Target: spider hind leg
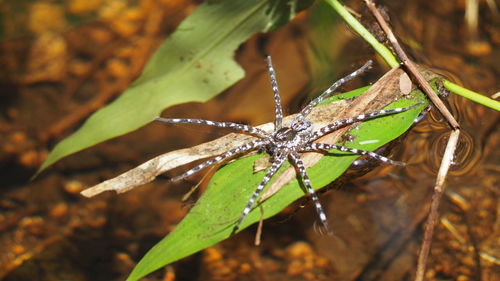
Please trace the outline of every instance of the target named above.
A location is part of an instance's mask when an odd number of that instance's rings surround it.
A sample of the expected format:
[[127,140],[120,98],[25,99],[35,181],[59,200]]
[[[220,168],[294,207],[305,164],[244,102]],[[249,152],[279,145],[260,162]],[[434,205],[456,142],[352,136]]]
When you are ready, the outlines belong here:
[[334,149],[343,152],[348,152],[359,155],[365,155],[376,160],[389,164],[400,166],[405,166],[406,163],[398,161],[392,160],[384,156],[378,154],[374,152],[353,148],[349,148],[344,146],[331,144],[319,143],[313,143],[305,146],[301,151],[302,152],[316,151],[327,152]]
[[286,155],[283,155],[273,160],[271,166],[259,185],[256,189],[247,203],[238,221],[233,230],[235,233],[239,228],[241,224],[250,212],[254,204],[262,191],[267,184],[274,175],[282,165],[286,159]]
[[297,153],[291,153],[290,155],[294,166],[298,171],[302,180],[302,181],[306,188],[307,192],[314,204],[322,225],[327,232],[328,235],[333,235],[333,232],[330,227],[328,223],[326,214],[324,210],[316,193],[312,187],[310,180],[305,167],[301,158]]

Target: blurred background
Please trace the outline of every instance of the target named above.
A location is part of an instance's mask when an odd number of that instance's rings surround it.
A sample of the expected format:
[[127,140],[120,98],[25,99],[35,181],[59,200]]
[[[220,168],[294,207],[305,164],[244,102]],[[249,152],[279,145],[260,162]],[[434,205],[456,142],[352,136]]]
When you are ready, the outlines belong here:
[[[124,194],[106,193],[91,199],[83,198],[79,191],[119,174],[167,151],[192,146],[223,135],[227,131],[203,127],[148,125],[136,131],[65,158],[30,182],[33,175],[54,145],[72,133],[96,110],[116,98],[139,74],[153,52],[201,2],[184,0],[25,0],[0,2],[0,280],[124,280],[145,252],[171,231],[195,203],[205,184],[185,203],[181,197],[202,179],[203,174],[180,183],[169,183],[166,177]],[[432,112],[403,137],[386,148],[391,158],[409,163],[407,167],[382,166],[369,162],[354,167],[319,197],[337,236],[325,236],[317,230],[317,217],[312,204],[303,198],[264,223],[261,246],[254,246],[255,226],[225,241],[166,267],[143,280],[412,280],[433,184],[450,130],[440,114]],[[164,115],[241,122],[255,125],[271,121],[274,116],[272,93],[263,58],[265,54],[272,55],[286,114],[294,113],[309,99],[326,88],[335,80],[370,58],[377,62],[373,71],[343,88],[349,90],[374,82],[388,69],[369,47],[342,22],[328,5],[317,0],[312,7],[298,14],[294,20],[276,31],[254,36],[237,49],[235,57],[246,71],[245,78],[207,103],[190,103],[167,108]],[[446,102],[463,129],[454,165],[449,175],[439,223],[428,263],[427,280],[500,280],[500,237],[499,173],[500,152],[497,148],[500,140],[498,112],[452,94]],[[400,40],[417,62],[472,90],[491,96],[499,92],[500,54],[500,20],[496,1],[478,0],[391,1],[381,1]],[[363,23],[383,38],[361,0],[344,2],[359,14]]]

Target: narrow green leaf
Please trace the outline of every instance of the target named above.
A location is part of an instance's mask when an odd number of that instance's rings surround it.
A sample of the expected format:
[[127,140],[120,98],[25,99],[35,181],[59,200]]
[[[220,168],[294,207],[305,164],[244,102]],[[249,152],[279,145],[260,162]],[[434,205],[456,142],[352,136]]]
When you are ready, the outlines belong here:
[[387,64],[391,67],[395,67],[399,65],[399,63],[395,56],[392,54],[391,50],[377,40],[374,35],[363,26],[340,1],[336,0],[325,0],[343,19],[346,23],[364,39],[367,43],[371,45],[376,52],[383,57]]
[[[346,23],[364,39],[387,63],[391,68],[400,64],[394,55],[386,46],[378,41],[373,34],[366,29],[349,11],[339,0],[325,0],[325,2],[331,6],[343,19]],[[492,99],[485,95],[481,94],[460,86],[446,79],[442,79],[442,83],[447,90],[477,103],[500,112],[500,103],[496,100]]]
[[482,105],[493,109],[497,111],[500,111],[500,102],[496,100],[492,99],[485,95],[481,94],[460,86],[452,82],[443,79],[443,86],[448,90],[454,93],[473,101]]
[[[194,207],[175,229],[148,252],[137,265],[127,280],[134,281],[159,268],[208,247],[229,237],[247,202],[264,176],[265,171],[253,173],[253,163],[263,155],[254,155],[239,159],[219,169],[211,180],[207,189]],[[414,119],[424,107],[423,105],[405,112],[364,122],[349,133],[355,137],[355,142],[349,142],[346,146],[367,150],[373,150],[385,144],[403,134],[413,123]],[[359,155],[347,155],[336,152],[335,156],[324,157],[314,166],[308,169],[312,184],[315,189],[321,188],[332,182],[345,171]],[[276,194],[260,204],[264,212],[264,219],[273,216],[297,199],[305,194],[297,180],[293,180]],[[425,100],[424,95],[419,91],[413,91],[409,99],[400,99],[386,108],[402,107],[411,105]],[[261,215],[257,206],[250,213],[241,226],[241,230],[258,221]],[[340,98],[350,98],[363,92],[366,88],[334,97],[334,101]],[[280,171],[284,171],[290,164],[286,164]],[[370,142],[375,139],[379,142]]]
[[293,16],[297,12],[291,9],[296,5],[287,6],[288,0],[225,0],[223,1],[209,1],[204,3],[186,19],[180,25],[174,33],[159,48],[149,61],[140,77],[114,102],[96,112],[72,135],[57,144],[37,173],[64,157],[114,137],[122,135],[144,126],[160,114],[163,109],[176,104],[197,101],[201,102],[206,101],[223,91],[243,77],[244,73],[232,58],[236,48],[251,35],[273,28]]

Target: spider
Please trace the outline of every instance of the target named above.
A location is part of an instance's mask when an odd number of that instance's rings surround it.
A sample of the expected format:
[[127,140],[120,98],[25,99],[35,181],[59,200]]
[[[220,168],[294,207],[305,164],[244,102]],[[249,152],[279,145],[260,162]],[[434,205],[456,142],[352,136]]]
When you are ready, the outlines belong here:
[[252,209],[261,192],[285,161],[289,160],[298,173],[306,190],[313,202],[321,223],[328,233],[331,233],[325,212],[312,186],[300,154],[304,152],[327,152],[331,150],[337,150],[370,157],[385,163],[400,165],[404,165],[404,163],[392,160],[373,152],[333,144],[319,143],[313,142],[321,137],[333,132],[346,125],[384,115],[399,113],[410,109],[416,106],[389,109],[363,114],[350,118],[338,120],[315,131],[312,130],[312,123],[306,118],[313,108],[330,95],[340,86],[370,69],[373,61],[369,61],[360,68],[335,82],[325,91],[306,105],[294,119],[289,127],[283,125],[283,114],[276,76],[272,63],[271,57],[267,55],[266,62],[274,94],[275,110],[274,131],[269,133],[253,126],[229,122],[220,122],[198,119],[164,118],[159,117],[154,120],[169,123],[180,123],[197,124],[231,129],[238,132],[252,135],[258,138],[224,153],[198,165],[178,176],[171,178],[172,181],[177,181],[188,177],[205,168],[224,161],[236,155],[241,155],[256,150],[263,150],[271,156],[271,165],[264,177],[248,201],[234,228],[233,232],[239,229],[241,224]]

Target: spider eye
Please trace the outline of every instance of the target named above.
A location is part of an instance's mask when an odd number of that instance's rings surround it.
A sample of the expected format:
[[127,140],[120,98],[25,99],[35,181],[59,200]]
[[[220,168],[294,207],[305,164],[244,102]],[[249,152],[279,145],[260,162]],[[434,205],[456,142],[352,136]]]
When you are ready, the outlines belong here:
[[285,141],[293,139],[293,132],[290,128],[285,127],[280,129],[275,133],[275,139],[279,141]]
[[311,126],[311,122],[305,119],[299,118],[301,119],[297,119],[292,122],[291,127],[294,131],[298,132],[306,130],[310,128]]

